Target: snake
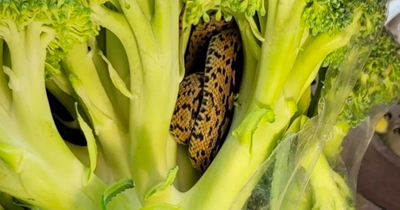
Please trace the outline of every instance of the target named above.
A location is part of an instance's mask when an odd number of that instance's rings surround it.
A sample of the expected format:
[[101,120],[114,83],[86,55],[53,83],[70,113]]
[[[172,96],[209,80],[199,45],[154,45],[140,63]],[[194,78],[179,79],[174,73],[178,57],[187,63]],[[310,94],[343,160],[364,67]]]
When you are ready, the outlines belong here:
[[185,54],[185,75],[180,84],[177,99],[170,126],[170,133],[177,143],[184,145],[188,145],[188,154],[192,167],[203,173],[207,170],[222,146],[232,120],[235,100],[235,96],[238,91],[238,79],[240,64],[240,54],[242,46],[240,33],[234,20],[227,21],[223,19],[217,20],[212,15],[208,22],[202,21],[192,28]]

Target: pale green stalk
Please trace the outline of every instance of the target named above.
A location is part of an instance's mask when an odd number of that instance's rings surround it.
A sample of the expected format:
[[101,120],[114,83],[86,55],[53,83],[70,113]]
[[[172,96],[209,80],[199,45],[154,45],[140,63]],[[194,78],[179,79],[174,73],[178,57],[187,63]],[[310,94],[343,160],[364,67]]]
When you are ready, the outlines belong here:
[[326,33],[315,36],[309,36],[308,38],[302,46],[302,51],[298,55],[294,64],[292,68],[290,76],[287,81],[284,89],[284,93],[287,98],[292,98],[296,100],[300,99],[295,97],[301,97],[305,90],[308,88],[312,81],[316,76],[319,70],[324,59],[331,53],[336,50],[349,44],[352,36],[360,30],[360,27],[358,21],[362,13],[358,12],[355,16],[352,24],[348,26],[345,30],[333,36],[330,36]]
[[88,169],[82,165],[65,144],[59,134],[53,121],[46,94],[44,72],[47,45],[51,39],[51,34],[45,38],[41,38],[42,31],[40,23],[32,23],[22,31],[18,31],[10,22],[10,32],[4,37],[10,49],[12,69],[8,69],[7,73],[11,80],[11,88],[13,99],[9,112],[0,108],[1,119],[0,124],[0,186],[3,191],[26,201],[44,210],[57,209],[63,210],[78,209],[86,210],[100,208],[99,198],[105,187],[104,183],[95,176],[87,180]]
[[[305,4],[304,0],[297,1],[291,0],[283,0],[285,1],[274,2],[278,5],[273,4],[269,4],[267,13],[268,15],[266,30],[264,37],[265,40],[262,46],[261,54],[257,76],[258,80],[255,87],[254,97],[255,103],[258,103],[267,106],[275,107],[275,103],[281,94],[286,81],[290,74],[300,49],[300,45],[303,38],[305,26],[301,19],[301,17]],[[252,107],[249,111],[253,110]]]
[[[93,6],[93,18],[116,35],[124,46],[129,62],[131,91],[139,97],[131,99],[129,120],[132,158],[131,171],[136,184],[135,188],[138,192],[140,200],[144,203],[152,203],[152,198],[147,196],[152,189],[164,181],[168,173],[167,160],[167,146],[169,131],[169,126],[173,111],[181,78],[179,64],[179,31],[178,27],[179,13],[179,1],[155,0],[146,2],[134,0],[120,0],[123,14],[110,11],[102,6]],[[149,8],[153,8],[150,19],[146,8],[151,4]],[[167,192],[165,199],[172,199]],[[159,203],[161,198],[157,196]]]
[[[129,64],[126,52],[121,42],[113,33],[106,29],[106,50],[105,54],[121,78],[125,83],[127,87],[130,87],[130,81]],[[118,111],[119,111],[123,122],[127,124],[128,123],[129,109],[129,105],[130,99],[125,96],[121,94],[119,90],[112,88],[112,93],[115,97],[115,100],[112,100],[114,106],[119,107]]]
[[131,176],[129,169],[129,155],[128,144],[129,146],[127,127],[121,123],[120,119],[116,115],[115,110],[110,101],[98,76],[96,67],[91,56],[88,55],[87,46],[84,42],[83,44],[76,44],[69,52],[63,61],[65,65],[69,75],[75,75],[76,79],[71,79],[72,86],[73,86],[77,93],[78,97],[87,111],[92,123],[96,134],[99,138],[100,143],[112,178],[112,182]]

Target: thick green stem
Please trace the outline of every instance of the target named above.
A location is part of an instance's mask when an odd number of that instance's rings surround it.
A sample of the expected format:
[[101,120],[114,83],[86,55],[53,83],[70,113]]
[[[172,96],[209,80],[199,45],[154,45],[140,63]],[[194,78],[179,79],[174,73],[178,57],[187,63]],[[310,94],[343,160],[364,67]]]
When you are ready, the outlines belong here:
[[[127,87],[130,87],[130,81],[129,64],[126,51],[120,41],[111,31],[106,29],[106,50],[105,54],[121,78],[125,83]],[[119,107],[119,111],[123,122],[127,124],[128,123],[129,109],[129,104],[130,100],[126,96],[122,95],[120,91],[113,87],[111,89],[111,94],[114,95],[115,99],[113,104],[115,107]],[[111,87],[111,81],[109,81]]]
[[[0,188],[11,195],[16,196],[42,209],[48,210],[53,209],[67,210],[74,209],[99,209],[101,194],[106,186],[94,175],[90,180],[86,180],[88,169],[82,165],[62,140],[55,126],[51,113],[46,94],[44,73],[46,53],[46,45],[40,38],[41,31],[40,24],[33,23],[20,32],[15,31],[4,39],[10,47],[12,70],[7,72],[11,80],[11,87],[13,100],[6,126],[0,124],[0,154],[5,162],[1,161]],[[8,160],[21,157],[20,161],[13,165],[6,165]],[[32,173],[36,179],[32,181]]]
[[316,164],[312,171],[310,179],[310,184],[312,188],[313,194],[314,199],[316,203],[314,203],[313,209],[322,210],[335,210],[339,209],[346,210],[354,209],[349,202],[349,200],[353,199],[351,191],[345,183],[342,177],[330,168],[329,164],[325,158],[321,153]]
[[167,141],[169,133],[169,126],[175,104],[180,81],[179,70],[179,1],[170,2],[163,0],[154,1],[154,16],[149,20],[142,11],[138,1],[131,0],[124,2],[123,15],[109,11],[102,7],[94,7],[93,11],[98,15],[96,19],[105,27],[111,31],[119,38],[125,49],[129,61],[130,69],[131,91],[136,93],[138,97],[131,100],[130,117],[130,131],[133,157],[131,169],[141,201],[146,202],[145,197],[150,189],[165,180],[168,171],[166,157]]
[[285,86],[284,91],[285,97],[292,98],[297,101],[309,86],[315,77],[318,72],[322,63],[326,57],[332,52],[344,46],[348,45],[353,35],[358,32],[359,28],[358,23],[358,18],[356,18],[351,25],[347,27],[344,31],[332,37],[327,34],[321,34],[314,37],[310,36],[306,41],[302,47],[302,51],[298,55],[295,62]]
[[[76,44],[67,55],[66,59],[64,61],[70,74],[75,75],[80,81],[82,85],[71,81],[79,97],[82,101],[92,121],[95,131],[99,138],[106,161],[112,175],[112,181],[131,176],[129,169],[129,162],[130,158],[128,146],[128,137],[127,128],[123,126],[115,113],[115,111],[106,93],[98,76],[96,68],[92,59],[88,54],[86,43]],[[80,92],[81,87],[84,92]]]
[[331,132],[329,135],[329,140],[325,143],[323,151],[324,154],[330,163],[334,163],[338,161],[338,158],[340,158],[340,154],[342,150],[342,144],[343,140],[346,136],[347,135],[350,128],[350,126],[346,123],[336,123]]
[[[280,2],[277,6],[277,11],[274,21],[267,20],[267,28],[264,36],[265,40],[262,46],[262,49],[257,76],[258,80],[256,84],[255,94],[254,95],[256,103],[260,103],[267,106],[274,106],[275,102],[279,97],[282,92],[285,83],[291,71],[298,54],[303,37],[305,26],[301,19],[301,15],[306,2],[303,1],[297,1],[284,4]],[[268,8],[268,11],[273,10],[273,8]]]

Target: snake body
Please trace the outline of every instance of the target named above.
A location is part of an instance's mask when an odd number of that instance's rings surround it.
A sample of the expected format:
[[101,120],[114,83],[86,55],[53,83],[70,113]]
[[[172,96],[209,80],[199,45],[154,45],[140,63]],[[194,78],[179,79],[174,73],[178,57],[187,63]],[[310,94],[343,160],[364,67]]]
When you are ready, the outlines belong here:
[[237,88],[237,84],[236,80],[238,64],[238,53],[241,48],[241,43],[240,34],[233,21],[218,21],[213,18],[207,23],[200,23],[193,30],[189,40],[188,47],[185,56],[185,61],[186,75],[180,85],[177,101],[171,123],[170,131],[175,140],[180,144],[189,145],[189,156],[192,166],[201,172],[205,171],[211,163],[222,145],[231,121],[234,105],[234,99]]

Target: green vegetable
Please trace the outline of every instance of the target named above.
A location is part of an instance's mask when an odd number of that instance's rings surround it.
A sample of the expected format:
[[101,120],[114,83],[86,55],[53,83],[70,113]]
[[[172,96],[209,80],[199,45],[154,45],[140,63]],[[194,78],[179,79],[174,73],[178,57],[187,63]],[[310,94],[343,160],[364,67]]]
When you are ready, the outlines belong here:
[[87,176],[88,169],[76,158],[66,145],[56,129],[47,99],[45,85],[45,75],[50,73],[57,73],[58,63],[72,47],[74,43],[84,41],[96,34],[90,19],[90,10],[75,1],[0,1],[1,14],[0,19],[0,35],[10,51],[3,47],[1,51],[9,53],[11,59],[8,66],[3,66],[0,88],[2,93],[0,101],[0,169],[0,183],[2,191],[41,209],[100,209],[98,198],[107,185],[96,176]]
[[[300,209],[353,209],[351,188],[346,183],[346,177],[335,170],[340,157],[341,143],[351,128],[355,128],[367,119],[375,106],[394,102],[400,94],[400,70],[398,45],[386,31],[381,32],[386,14],[385,1],[371,0],[108,0],[0,0],[0,63],[4,70],[0,72],[0,191],[21,201],[21,205],[44,210],[99,209],[222,209],[250,209],[258,205],[253,198],[266,176],[269,184],[258,196],[273,209],[296,207]],[[211,15],[224,20],[234,19],[239,27],[244,49],[243,75],[229,132],[220,151],[204,174],[199,174],[190,167],[185,149],[173,141],[169,131],[180,83],[185,75],[184,56],[192,26],[202,21],[208,21]],[[73,145],[62,135],[60,124],[68,131],[78,131],[84,139],[83,146]],[[50,92],[64,107],[69,121],[58,115],[48,101]],[[311,94],[310,85],[318,74],[321,81],[317,94]]]
[[370,109],[378,105],[394,103],[400,93],[400,61],[399,56],[400,50],[396,41],[390,34],[384,30],[378,38],[372,50],[363,70],[360,74],[341,112],[337,123],[331,134],[331,140],[329,140],[325,146],[324,151],[329,160],[334,161],[340,152],[341,150],[341,143],[343,139],[347,134],[350,128],[354,128],[361,124],[368,116]]

